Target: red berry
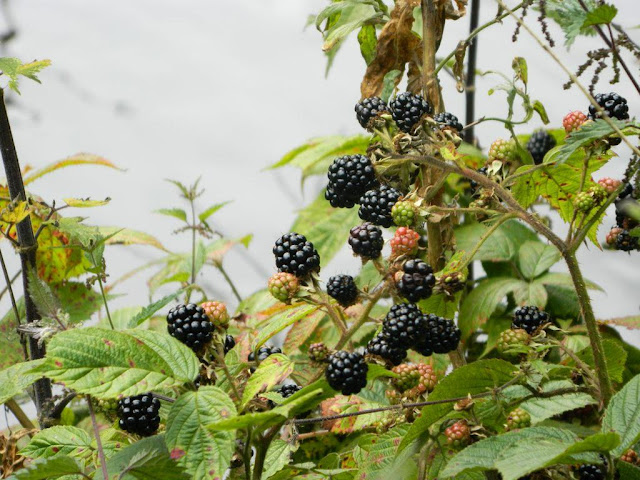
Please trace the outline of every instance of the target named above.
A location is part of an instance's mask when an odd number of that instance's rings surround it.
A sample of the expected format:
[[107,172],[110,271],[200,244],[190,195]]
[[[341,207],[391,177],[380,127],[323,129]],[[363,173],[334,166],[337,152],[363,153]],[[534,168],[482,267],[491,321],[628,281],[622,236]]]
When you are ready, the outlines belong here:
[[611,246],[615,246],[616,245],[616,241],[618,236],[623,230],[622,228],[614,227],[613,227],[607,235],[606,238],[606,243]]
[[278,272],[271,277],[268,282],[268,289],[272,296],[281,301],[281,302],[290,303],[291,299],[295,296],[299,289],[299,280],[294,274],[285,272]]
[[580,128],[587,120],[587,116],[580,111],[573,111],[566,115],[563,120],[563,126],[566,132],[570,133]]
[[412,255],[417,251],[420,235],[412,229],[405,227],[399,227],[396,231],[394,237],[390,240],[390,244],[392,253],[392,257],[397,257],[403,255]]
[[628,449],[628,450],[624,452],[620,458],[621,461],[633,464],[638,464],[638,455],[634,450],[630,449]]
[[606,191],[606,192],[610,194],[614,192],[621,184],[622,183],[620,180],[609,178],[611,177],[605,177],[599,180],[598,179],[598,184],[602,186]]
[[455,448],[462,448],[466,446],[470,443],[470,432],[468,424],[466,420],[460,420],[449,427],[445,430],[445,434],[447,441],[449,445]]
[[201,306],[204,310],[206,315],[214,325],[216,328],[226,329],[229,323],[230,318],[225,304],[221,302],[213,301],[201,303]]

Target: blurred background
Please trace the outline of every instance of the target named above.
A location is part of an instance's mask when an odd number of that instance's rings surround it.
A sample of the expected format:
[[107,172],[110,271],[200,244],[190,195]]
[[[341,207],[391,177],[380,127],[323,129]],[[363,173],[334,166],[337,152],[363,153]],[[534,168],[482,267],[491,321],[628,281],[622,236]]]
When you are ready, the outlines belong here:
[[[164,181],[172,178],[188,184],[201,175],[206,192],[197,202],[202,209],[215,202],[234,201],[212,217],[216,228],[234,238],[253,232],[255,238],[248,249],[237,247],[225,258],[225,266],[244,297],[263,287],[275,269],[271,249],[276,237],[289,230],[298,209],[313,199],[324,184],[324,178],[311,179],[302,190],[298,169],[264,170],[288,151],[314,136],[362,133],[352,109],[360,97],[359,86],[365,67],[355,36],[343,45],[327,78],[321,36],[313,27],[304,28],[309,14],[321,11],[327,0],[267,0],[243,2],[200,0],[91,0],[3,0],[0,29],[15,30],[15,36],[3,45],[2,55],[28,60],[48,58],[54,63],[40,75],[42,86],[24,79],[21,85],[22,96],[11,94],[10,116],[21,164],[39,167],[77,152],[100,154],[128,171],[122,172],[96,167],[74,167],[48,176],[32,184],[31,190],[48,200],[70,197],[112,198],[110,206],[64,214],[89,215],[92,224],[128,227],[154,234],[171,250],[186,251],[190,248],[190,234],[171,235],[178,223],[152,211],[180,205],[175,187]],[[531,96],[544,102],[551,121],[549,128],[560,128],[562,117],[571,110],[587,110],[587,103],[577,89],[563,90],[565,75],[524,31],[516,44],[511,41],[515,22],[508,21],[485,30],[479,37],[478,69],[510,72],[514,55],[528,59]],[[596,314],[601,319],[640,314],[640,255],[600,250],[589,244],[580,254],[585,276],[602,286],[607,293],[593,292]],[[135,267],[160,255],[150,247],[111,247],[107,252],[108,272],[113,280]],[[502,92],[487,96],[487,90],[501,81],[491,75],[478,78],[477,116],[505,116],[506,103]],[[581,39],[567,53],[560,30],[551,25],[557,52],[574,71],[586,58],[587,51],[601,46],[599,39]],[[121,285],[113,306],[146,305],[149,299],[145,282],[151,272],[145,272]],[[638,0],[615,0],[619,20],[636,42],[640,41]],[[467,17],[448,24],[440,52],[447,55],[468,32]],[[321,272],[325,279],[334,273],[356,273],[360,263],[346,249]],[[464,95],[457,92],[451,79],[442,75],[446,109],[464,119]],[[231,292],[218,272],[208,270],[200,280],[218,298],[235,305]],[[608,73],[603,75],[597,92],[613,89],[628,99],[632,115],[639,111],[638,95],[625,80],[610,88]],[[485,151],[492,140],[509,135],[501,124],[483,123],[475,129]],[[621,177],[630,153],[618,146],[619,156],[596,176]],[[494,2],[482,2],[480,24],[495,16]],[[600,232],[601,241],[614,222],[611,211]],[[624,330],[623,334],[640,347],[640,337]],[[536,117],[522,132],[543,126]],[[634,73],[639,64],[628,58]],[[13,260],[9,270],[16,271],[17,263]]]

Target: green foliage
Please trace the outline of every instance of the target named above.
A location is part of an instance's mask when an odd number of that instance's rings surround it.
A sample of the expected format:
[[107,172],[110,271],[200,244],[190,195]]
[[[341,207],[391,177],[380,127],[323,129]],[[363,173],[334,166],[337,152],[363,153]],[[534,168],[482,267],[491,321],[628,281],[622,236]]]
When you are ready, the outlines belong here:
[[75,459],[66,455],[59,455],[49,458],[38,459],[25,468],[18,471],[8,478],[11,480],[45,480],[59,478],[68,475],[75,475],[84,473],[80,463]]
[[17,363],[5,369],[0,371],[0,404],[4,403],[22,392],[39,378],[39,375],[31,373],[31,370],[40,365],[44,361],[40,360],[35,360],[27,362]]
[[27,63],[23,63],[20,59],[9,57],[0,58],[0,69],[3,75],[9,77],[8,87],[20,95],[19,84],[19,78],[21,75],[39,83],[41,83],[37,76],[38,73],[45,68],[51,65],[51,60],[39,60]]
[[36,434],[24,448],[19,451],[21,455],[31,458],[49,458],[57,455],[84,456],[92,451],[92,440],[90,435],[85,431],[79,428],[71,426],[54,426]]
[[161,471],[163,480],[186,480],[193,477],[186,474],[171,457],[166,445],[164,436],[158,435],[140,440],[126,447],[108,459],[106,466],[109,478],[116,478],[124,480],[151,480],[156,479]]
[[618,456],[637,442],[640,438],[640,375],[637,375],[624,386],[612,399],[605,412],[602,422],[602,428],[603,432],[616,432],[620,437],[620,444],[612,450],[613,455]]

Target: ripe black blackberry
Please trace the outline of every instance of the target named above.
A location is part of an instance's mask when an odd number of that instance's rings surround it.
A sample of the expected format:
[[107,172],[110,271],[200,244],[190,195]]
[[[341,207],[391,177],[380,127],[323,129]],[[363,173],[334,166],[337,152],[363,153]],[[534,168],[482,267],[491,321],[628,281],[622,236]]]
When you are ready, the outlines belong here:
[[365,259],[375,259],[380,256],[384,243],[381,229],[368,222],[366,222],[361,225],[353,227],[350,231],[350,234],[348,242],[355,254]]
[[407,349],[396,343],[394,340],[383,333],[381,333],[368,342],[366,349],[368,354],[378,356],[391,362],[395,366],[399,365],[403,362],[407,355]]
[[426,333],[426,318],[417,305],[410,303],[394,304],[384,319],[382,333],[387,339],[392,339],[393,343],[404,348],[411,348],[419,339],[423,338]]
[[537,165],[542,164],[545,154],[554,147],[556,146],[556,139],[545,130],[538,130],[533,133],[525,146],[532,156],[535,164]]
[[223,350],[224,349],[225,354],[229,352],[232,348],[233,349],[236,343],[234,337],[231,335],[227,334],[225,337]]
[[420,120],[423,116],[432,112],[432,107],[422,96],[414,94],[410,92],[403,92],[393,99],[389,105],[392,116],[399,129],[406,133],[410,133],[413,128]]
[[369,97],[362,100],[355,105],[355,110],[358,121],[363,128],[368,129],[370,120],[376,117],[381,113],[390,111],[387,105],[380,97],[375,96],[373,97]]
[[628,252],[640,249],[640,238],[632,236],[628,230],[623,230],[616,236],[616,249],[619,250]]
[[[471,193],[476,193],[477,190],[479,186],[479,184],[473,180],[469,180],[469,187],[471,191]],[[481,174],[486,176],[488,173],[488,169],[485,165],[477,170],[477,172]]]
[[633,204],[633,200],[623,199],[625,200],[619,200],[615,202],[616,225],[620,228],[627,230],[632,229],[639,225],[639,222],[635,219],[629,216],[625,211],[629,206]]
[[579,480],[604,480],[606,477],[606,469],[599,465],[591,464],[585,464],[578,467],[577,472]]
[[[625,120],[629,118],[627,100],[623,97],[616,93],[612,92],[608,93],[603,93],[597,94],[594,98],[600,107],[606,112],[609,117],[618,119],[619,120]],[[589,105],[589,118],[593,120],[600,118],[600,114],[598,113],[593,105]]]
[[312,273],[320,271],[320,258],[318,253],[311,242],[307,241],[306,236],[293,232],[284,235],[277,240],[273,249],[273,253],[276,259],[276,265],[279,271],[290,273],[300,278],[305,277]]
[[353,305],[357,300],[359,293],[353,277],[349,275],[340,274],[331,277],[327,283],[327,293],[338,302],[341,306],[346,307]]
[[378,185],[373,166],[370,159],[363,155],[346,155],[335,159],[329,168],[328,173],[329,182],[325,193],[325,197],[333,207],[350,208],[356,204],[364,193]]
[[634,189],[632,184],[630,183],[626,183],[622,190],[619,194],[617,198],[617,201],[622,200],[632,195]]
[[156,432],[160,423],[160,415],[159,417],[160,404],[159,400],[150,393],[123,398],[118,401],[118,408],[119,426],[121,429],[131,433],[143,436],[150,436]]
[[548,313],[540,310],[535,306],[522,306],[515,310],[511,329],[523,329],[532,336],[543,324],[550,322],[550,318]]
[[331,387],[335,390],[339,390],[344,395],[358,394],[360,390],[366,386],[367,378],[368,366],[362,354],[355,352],[337,351],[329,357],[329,364],[325,372],[326,379]]
[[360,218],[373,224],[388,228],[394,224],[392,213],[392,208],[401,196],[401,192],[392,187],[382,184],[379,188],[367,191],[359,200],[360,205],[359,214]]
[[292,384],[285,384],[281,386],[277,389],[276,390],[283,398],[287,398],[291,396],[303,388],[296,384],[290,383]]
[[403,273],[400,279],[396,284],[397,289],[400,295],[412,302],[416,302],[430,297],[436,280],[431,267],[424,261],[417,259],[411,259],[403,264]]
[[[264,345],[258,349],[257,354],[257,359],[258,363],[262,362],[271,355],[283,352],[280,348],[269,345]],[[256,360],[256,353],[257,352],[253,351],[249,353],[248,358],[249,362],[252,362]]]
[[447,112],[436,114],[433,118],[435,122],[441,124],[445,127],[449,127],[460,132],[463,130],[463,127],[459,120],[456,116],[451,113]]
[[203,347],[211,341],[214,326],[207,316],[203,308],[197,305],[191,304],[186,305],[180,304],[171,309],[167,316],[167,327],[169,334],[189,347],[196,352],[200,351]]
[[461,335],[460,331],[453,321],[433,314],[426,315],[426,332],[419,340],[413,349],[424,356],[428,356],[433,353],[444,354],[457,349]]

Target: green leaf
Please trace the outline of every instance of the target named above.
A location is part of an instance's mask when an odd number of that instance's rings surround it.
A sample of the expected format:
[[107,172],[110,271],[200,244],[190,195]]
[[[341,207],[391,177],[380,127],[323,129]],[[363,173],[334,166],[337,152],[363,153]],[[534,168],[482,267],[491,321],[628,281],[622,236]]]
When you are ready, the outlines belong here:
[[468,338],[475,330],[483,325],[490,317],[507,294],[511,293],[517,289],[527,285],[526,283],[511,277],[493,277],[487,279],[481,280],[478,284],[465,299],[461,307],[458,322],[459,327],[461,330],[463,339]]
[[305,304],[277,313],[265,321],[266,325],[259,332],[258,336],[255,341],[255,349],[259,348],[271,338],[289,326],[299,321],[303,321],[317,311],[319,307],[317,306]]
[[29,458],[47,458],[60,455],[84,456],[84,454],[91,451],[91,446],[92,438],[87,432],[79,428],[71,426],[53,426],[37,433],[25,447],[20,450],[20,454]]
[[143,245],[152,246],[163,251],[167,251],[160,241],[153,236],[144,232],[116,227],[104,226],[100,226],[99,229],[100,233],[106,237],[109,237],[105,244],[110,245]]
[[522,57],[515,57],[512,62],[512,67],[514,71],[516,78],[521,80],[526,86],[528,82],[528,69],[526,60]]
[[326,265],[347,242],[350,229],[359,222],[358,215],[356,209],[336,208],[331,207],[330,203],[325,199],[323,191],[312,203],[299,212],[299,215],[290,230],[305,235],[313,244],[319,253],[322,265]]
[[[474,255],[473,260],[488,261],[506,261],[510,260],[516,256],[519,247],[507,233],[506,231],[499,227],[483,244]],[[489,228],[481,224],[473,223],[455,229],[455,234],[457,247],[460,251],[471,252],[474,248],[480,239],[489,229]]]
[[620,443],[620,439],[617,433],[609,432],[611,433],[598,433],[590,436],[568,448],[564,453],[566,455],[570,455],[588,452],[601,452],[606,453],[617,447]]
[[386,73],[383,79],[383,86],[382,91],[380,97],[384,102],[388,102],[391,97],[396,86],[399,82],[403,71],[397,70],[391,70]]
[[[588,12],[583,9],[577,0],[549,0],[546,7],[547,15],[555,21],[561,27],[565,34],[565,44],[568,48],[579,35],[596,35],[594,29],[583,26]],[[583,0],[589,10],[593,10],[596,6],[595,0]]]
[[618,10],[615,6],[609,4],[603,3],[587,13],[584,21],[582,26],[585,28],[596,25],[609,24],[613,21],[617,14]]
[[61,305],[64,305],[65,311],[69,316],[70,323],[75,324],[90,319],[92,315],[103,307],[103,300],[101,294],[88,287],[85,282],[78,282],[67,281],[50,285],[54,295],[59,301]]
[[[532,424],[536,424],[542,421],[568,411],[584,407],[588,405],[597,404],[597,401],[587,393],[575,392],[558,395],[548,398],[532,398],[521,403],[519,406],[530,414]],[[552,391],[562,387],[564,382],[553,381],[544,385],[543,391]]]
[[[627,353],[618,341],[610,339],[605,339],[603,342],[603,349],[607,364],[607,368],[610,378],[616,382],[622,382],[627,357]],[[578,353],[578,357],[582,359],[585,363],[595,369],[595,362],[592,349],[588,348]]]
[[45,362],[32,371],[44,375],[58,382],[63,382],[67,388],[103,399],[115,398],[140,394],[155,390],[164,391],[171,390],[193,381],[199,373],[199,363],[194,353],[180,342],[167,334],[144,330],[113,331],[105,329],[91,327],[82,329],[68,330],[56,334],[49,343]]
[[367,480],[382,480],[392,478],[403,479],[416,478],[416,465],[412,458],[413,452],[409,449],[399,453],[399,445],[408,428],[407,424],[394,427],[381,435],[369,434],[359,437],[357,445],[353,452],[353,457],[358,467],[358,479]]
[[186,474],[170,456],[165,443],[164,435],[157,435],[150,437],[144,438],[126,447],[108,459],[106,463],[109,479],[126,480],[156,480],[160,478],[164,480],[186,480],[194,478]]
[[278,472],[289,463],[291,454],[295,451],[294,445],[279,438],[277,438],[271,442],[267,451],[264,465],[265,467],[261,477],[262,480],[268,480],[273,475]]
[[15,396],[22,393],[32,384],[42,376],[30,372],[45,361],[42,359],[14,364],[0,372],[0,404],[4,403]]
[[225,201],[227,202],[222,202],[211,206],[199,214],[198,217],[200,221],[206,223],[209,218],[219,210],[228,204],[232,202],[229,201]]
[[514,289],[513,293],[515,302],[519,305],[533,305],[539,308],[544,309],[547,303],[548,295],[544,285],[540,282],[534,281],[529,283],[524,282],[520,282],[517,288]]
[[550,122],[548,115],[544,106],[540,101],[536,100],[535,100],[532,105],[532,106],[534,110],[539,116],[542,122],[546,125]]
[[[537,280],[546,285],[553,285],[561,287],[569,287],[574,291],[573,281],[570,274],[565,273],[553,272],[549,272],[541,276]],[[586,288],[599,291],[604,291],[600,286],[588,280],[585,280]]]
[[183,467],[192,478],[205,479],[214,479],[223,477],[228,467],[235,449],[235,434],[226,431],[213,432],[206,428],[207,425],[226,418],[230,418],[236,415],[236,409],[233,402],[226,393],[216,387],[206,386],[201,388],[196,392],[188,392],[180,396],[172,406],[167,420],[166,443],[173,459],[178,459],[178,464]]
[[89,198],[84,199],[72,198],[67,198],[63,199],[66,204],[70,207],[79,208],[90,208],[94,207],[107,205],[111,199],[107,197],[105,200],[92,200]]
[[[17,330],[17,320],[13,308],[9,308],[5,315],[0,320],[0,352],[3,352],[0,356],[0,369],[12,366],[24,360],[24,354],[20,343],[20,339]],[[16,304],[18,310],[19,318],[25,318],[25,309],[23,296],[17,299]]]
[[618,461],[616,465],[617,469],[616,473],[620,473],[620,478],[627,480],[640,480],[640,468],[627,462]]
[[381,17],[383,15],[372,5],[351,0],[347,0],[341,2],[335,3],[326,8],[316,19],[316,25],[319,27],[322,22],[329,16],[339,12],[339,16],[335,22],[331,22],[328,29],[324,31],[324,43],[322,47],[323,51],[327,52],[339,46],[344,39],[352,32],[361,27],[366,23]]
[[187,213],[183,209],[177,208],[169,208],[165,209],[161,209],[155,210],[155,212],[163,215],[173,217],[178,219],[184,222],[187,222]]
[[[454,370],[439,382],[429,396],[429,401],[443,400],[481,393],[485,393],[503,385],[512,380],[518,371],[518,367],[506,361],[497,359],[490,359],[477,361]],[[452,410],[454,401],[441,404],[425,406],[422,410],[421,414],[412,425],[402,441],[401,449],[406,448],[422,435],[427,433],[429,427]]]
[[518,268],[524,277],[531,280],[537,277],[548,270],[553,265],[561,259],[561,254],[554,246],[545,244],[540,242],[528,241],[521,246],[518,253],[517,262]]
[[34,269],[29,269],[28,274],[29,292],[34,303],[38,311],[42,317],[46,317],[53,318],[57,316],[60,306],[58,299],[54,295],[49,286],[45,282],[40,279]]
[[84,472],[80,464],[75,459],[65,455],[61,455],[55,457],[35,460],[27,466],[19,470],[9,477],[8,480],[46,480],[61,477],[65,475],[76,475]]
[[364,25],[360,30],[357,37],[360,47],[361,54],[365,61],[368,66],[375,57],[377,43],[376,30],[375,26],[371,25]]
[[458,309],[459,300],[461,296],[461,291],[453,297],[455,298],[450,298],[445,295],[434,295],[427,299],[419,302],[418,304],[421,310],[425,313],[431,313],[441,317],[449,318],[453,318]]
[[257,394],[268,390],[288,377],[294,369],[294,363],[282,354],[273,354],[262,361],[256,370],[251,376],[247,382],[242,397],[242,406],[246,405]]
[[621,441],[620,445],[612,451],[613,455],[617,457],[637,442],[640,438],[640,374],[630,380],[618,393],[613,396],[605,412],[602,422],[602,432],[614,432],[619,434]]
[[599,320],[599,323],[609,324],[614,325],[621,326],[630,329],[640,329],[640,315],[636,315],[634,316],[621,317],[605,320]]
[[57,161],[37,170],[30,171],[24,178],[24,184],[27,185],[44,176],[60,169],[78,165],[89,165],[102,166],[118,170],[122,170],[113,163],[105,158],[100,156],[86,153],[79,153],[58,161]]
[[153,316],[157,312],[163,308],[170,303],[179,296],[184,293],[184,289],[180,289],[180,290],[168,295],[149,305],[145,307],[130,320],[128,324],[130,328],[134,328]]
[[9,77],[8,87],[20,95],[20,93],[18,86],[19,81],[18,76],[24,76],[38,83],[41,83],[36,74],[45,68],[51,65],[51,60],[39,60],[24,64],[19,59],[10,57],[0,58],[0,69],[4,75]]

